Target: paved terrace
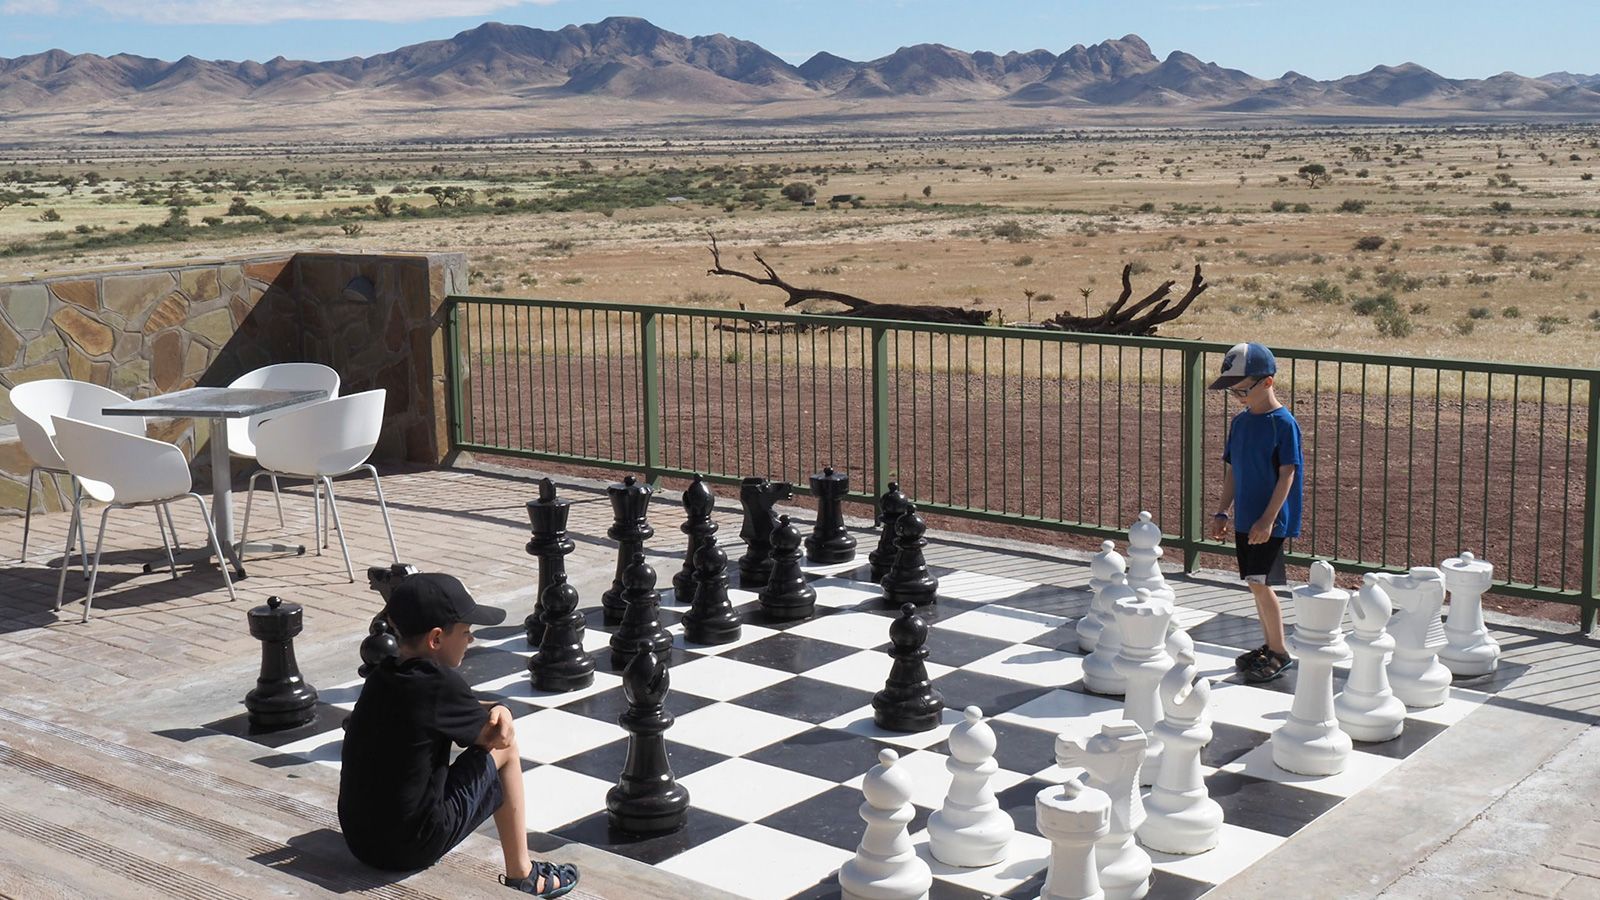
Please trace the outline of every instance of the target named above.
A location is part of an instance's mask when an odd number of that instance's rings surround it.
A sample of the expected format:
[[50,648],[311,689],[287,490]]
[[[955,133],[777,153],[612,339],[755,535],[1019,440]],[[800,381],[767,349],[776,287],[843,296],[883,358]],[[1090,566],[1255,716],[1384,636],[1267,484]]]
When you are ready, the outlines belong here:
[[[252,559],[237,603],[229,603],[215,571],[144,575],[139,564],[162,555],[152,512],[114,511],[95,611],[89,624],[78,624],[82,580],[69,576],[67,607],[51,612],[57,573],[43,562],[60,554],[66,515],[36,516],[32,562],[18,567],[21,520],[0,520],[0,830],[0,896],[172,896],[225,897],[363,895],[400,898],[497,896],[498,846],[478,835],[437,869],[395,884],[347,858],[335,830],[336,773],[316,765],[262,766],[262,747],[196,727],[238,713],[259,666],[259,646],[246,630],[245,611],[275,594],[305,606],[305,632],[296,644],[303,672],[314,685],[335,685],[353,679],[359,643],[380,601],[363,583],[348,584],[336,543],[321,556]],[[1391,897],[1532,896],[1600,897],[1600,814],[1593,799],[1600,752],[1600,669],[1592,642],[1554,626],[1491,617],[1509,684],[1493,701],[1431,742],[1377,784],[1326,814],[1210,897]],[[507,607],[514,622],[531,611],[534,562],[522,549],[529,533],[523,503],[536,495],[530,472],[483,466],[390,472],[384,481],[404,562],[459,574],[483,601]],[[1047,546],[933,533],[931,563],[1063,586],[1056,612],[1078,615],[1087,601],[1085,559]],[[575,502],[569,526],[577,547],[567,566],[588,607],[609,582],[613,551],[603,535],[611,517],[601,482],[564,478],[561,495]],[[720,896],[632,861],[574,844],[543,855],[582,863],[590,897]],[[1221,573],[1172,578],[1181,604],[1238,617],[1238,645],[1252,645],[1252,606],[1242,584]],[[353,481],[340,486],[342,513],[357,569],[390,561],[369,482]],[[286,491],[287,529],[279,529],[269,501],[255,510],[266,535],[310,541],[309,493]],[[677,505],[659,501],[652,517],[661,551],[679,543]],[[724,535],[737,534],[739,511],[724,489],[718,516]],[[195,510],[174,506],[187,546],[201,541]]]

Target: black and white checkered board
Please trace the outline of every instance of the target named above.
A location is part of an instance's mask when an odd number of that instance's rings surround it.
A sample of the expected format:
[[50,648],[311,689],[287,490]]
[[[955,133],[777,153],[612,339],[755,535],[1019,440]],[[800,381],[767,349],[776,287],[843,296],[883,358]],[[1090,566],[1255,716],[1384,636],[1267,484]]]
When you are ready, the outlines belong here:
[[[731,892],[754,898],[837,897],[836,869],[854,852],[865,825],[858,815],[862,777],[883,747],[895,748],[916,782],[912,838],[935,874],[932,898],[1037,897],[1050,849],[1034,824],[1036,792],[1076,771],[1055,767],[1053,745],[1058,734],[1085,738],[1121,716],[1121,702],[1085,692],[1073,623],[1088,608],[1088,591],[939,568],[940,599],[931,617],[929,669],[948,706],[940,729],[906,736],[874,727],[870,700],[889,672],[887,633],[893,615],[859,563],[807,570],[818,593],[817,616],[799,623],[763,623],[753,592],[732,591],[746,622],[740,642],[714,647],[685,645],[670,588],[663,592],[662,622],[675,634],[668,708],[677,720],[667,734],[674,773],[690,793],[692,808],[684,830],[640,841],[609,833],[603,803],[623,766],[627,740],[616,720],[625,707],[619,676],[611,671],[598,607],[590,609],[586,644],[600,661],[593,688],[565,694],[534,693],[525,671],[529,650],[518,625],[482,629],[461,670],[474,689],[511,707],[524,757],[530,829],[629,856]],[[1289,774],[1273,766],[1267,740],[1292,705],[1293,674],[1263,688],[1240,683],[1231,663],[1239,648],[1260,639],[1253,620],[1180,607],[1178,618],[1196,640],[1198,665],[1213,681],[1214,738],[1202,755],[1211,795],[1226,811],[1220,847],[1192,858],[1156,853],[1151,898],[1195,898],[1250,865],[1320,815],[1401,764],[1405,757],[1477,707],[1488,695],[1458,686],[1445,706],[1410,714],[1402,738],[1383,744],[1357,744],[1345,773],[1319,778]],[[926,823],[948,786],[945,739],[967,705],[980,706],[998,735],[996,791],[1019,828],[1009,860],[987,868],[963,871],[928,857]],[[323,708],[315,722],[296,731],[252,738],[280,751],[262,762],[340,764],[340,723],[361,690],[359,680],[322,691]],[[665,586],[679,561],[653,559]],[[238,734],[239,717],[213,726]]]

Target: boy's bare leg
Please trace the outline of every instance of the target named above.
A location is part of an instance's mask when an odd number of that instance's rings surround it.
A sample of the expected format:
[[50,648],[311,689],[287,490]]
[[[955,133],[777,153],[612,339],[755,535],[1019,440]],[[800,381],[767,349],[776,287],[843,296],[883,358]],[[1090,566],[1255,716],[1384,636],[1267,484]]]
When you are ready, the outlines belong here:
[[1250,583],[1249,587],[1256,605],[1265,640],[1270,649],[1279,654],[1287,655],[1281,610],[1278,598],[1270,586],[1264,584]]
[[528,848],[525,820],[524,784],[520,756],[514,735],[511,744],[505,748],[490,751],[499,772],[504,800],[493,816],[502,847],[505,863],[505,871],[508,879],[520,879],[528,877],[532,871],[532,864]]

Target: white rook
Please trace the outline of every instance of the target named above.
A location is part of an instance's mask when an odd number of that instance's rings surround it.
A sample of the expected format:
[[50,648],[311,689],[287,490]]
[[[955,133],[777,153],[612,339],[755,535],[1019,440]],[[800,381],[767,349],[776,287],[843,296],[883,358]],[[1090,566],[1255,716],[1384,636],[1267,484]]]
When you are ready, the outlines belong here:
[[1126,572],[1126,563],[1122,556],[1116,552],[1114,541],[1107,540],[1102,542],[1101,551],[1091,558],[1089,586],[1093,595],[1088,612],[1076,623],[1076,632],[1081,653],[1088,654],[1094,651],[1103,631],[1115,616],[1105,589],[1111,585],[1115,576]]
[[1352,748],[1351,737],[1341,730],[1335,713],[1332,668],[1352,655],[1342,639],[1341,625],[1350,594],[1334,586],[1334,568],[1324,560],[1317,560],[1310,566],[1310,583],[1292,591],[1298,621],[1289,640],[1289,648],[1300,663],[1293,703],[1287,720],[1270,738],[1274,764],[1287,771],[1305,775],[1334,775],[1344,770]]
[[1041,834],[1052,843],[1046,880],[1038,900],[1102,900],[1106,896],[1100,887],[1094,855],[1096,843],[1108,833],[1110,820],[1110,801],[1105,793],[1075,781],[1069,781],[1061,785],[1044,788],[1036,796],[1036,820]]
[[838,877],[844,900],[925,900],[932,883],[931,869],[915,852],[906,827],[915,815],[910,800],[913,788],[912,778],[904,769],[894,767],[899,757],[895,751],[885,748],[879,752],[879,764],[869,770],[863,781],[865,801],[858,810],[867,825],[856,855],[841,866]]
[[1397,611],[1390,620],[1389,630],[1395,641],[1394,656],[1387,670],[1393,693],[1409,708],[1431,708],[1443,704],[1449,695],[1451,673],[1438,660],[1438,651],[1447,645],[1441,615],[1445,591],[1442,573],[1434,567],[1412,567],[1406,575],[1376,574],[1377,583],[1389,596]]
[[970,706],[965,709],[965,720],[954,728],[948,740],[949,756],[946,766],[952,777],[950,788],[942,808],[931,815],[928,824],[930,851],[935,859],[947,865],[962,867],[982,867],[1000,862],[1005,858],[1015,829],[1012,819],[999,805],[990,782],[999,767],[993,755],[997,745],[996,736],[978,707]]
[[1141,784],[1153,783],[1162,747],[1161,739],[1153,734],[1155,726],[1162,716],[1160,685],[1162,679],[1172,667],[1174,661],[1167,651],[1168,628],[1175,610],[1166,598],[1141,588],[1132,602],[1118,603],[1117,612],[1122,644],[1114,665],[1125,680],[1124,718],[1138,724],[1150,738],[1147,743]]
[[1146,817],[1139,789],[1139,770],[1143,763],[1147,738],[1141,728],[1129,720],[1103,725],[1101,732],[1080,743],[1059,735],[1055,743],[1057,764],[1065,768],[1081,767],[1085,770],[1083,780],[1087,786],[1105,792],[1111,799],[1111,820],[1108,832],[1097,842],[1095,856],[1101,886],[1107,900],[1136,900],[1147,895],[1153,865],[1149,854],[1135,843],[1134,835]]
[[1492,584],[1494,572],[1493,564],[1475,558],[1472,553],[1463,551],[1459,556],[1444,561],[1441,565],[1445,586],[1449,593],[1449,616],[1444,626],[1446,645],[1439,653],[1441,662],[1456,676],[1477,676],[1491,673],[1497,668],[1500,656],[1500,646],[1489,634],[1483,619],[1482,596]]
[[1353,632],[1345,638],[1354,658],[1344,690],[1334,698],[1335,713],[1341,729],[1355,740],[1370,742],[1389,741],[1402,733],[1406,711],[1404,705],[1391,691],[1386,669],[1395,646],[1394,638],[1386,632],[1392,611],[1390,597],[1378,586],[1376,575],[1367,574],[1351,605]]

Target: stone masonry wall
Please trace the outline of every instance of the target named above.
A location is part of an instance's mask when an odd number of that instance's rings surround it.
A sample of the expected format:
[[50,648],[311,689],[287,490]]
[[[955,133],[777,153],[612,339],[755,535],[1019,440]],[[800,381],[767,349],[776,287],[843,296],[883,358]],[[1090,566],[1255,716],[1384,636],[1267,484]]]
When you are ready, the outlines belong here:
[[[0,285],[0,514],[21,512],[30,462],[9,428],[16,415],[8,400],[11,387],[31,380],[65,377],[105,384],[136,399],[199,385],[224,386],[243,373],[276,362],[316,360],[340,371],[345,394],[382,386],[388,390],[385,427],[374,459],[436,463],[448,449],[444,403],[446,392],[440,306],[450,292],[466,284],[466,260],[462,254],[362,255],[298,253],[263,258],[208,260],[124,270],[103,270]],[[206,421],[151,421],[150,436],[177,444],[203,471],[208,430]],[[60,509],[62,497],[47,486],[35,496],[35,509]]]

